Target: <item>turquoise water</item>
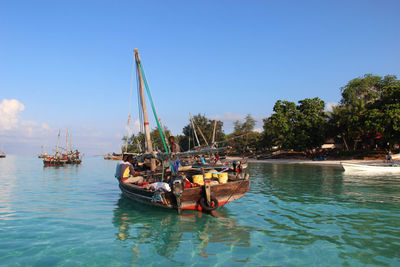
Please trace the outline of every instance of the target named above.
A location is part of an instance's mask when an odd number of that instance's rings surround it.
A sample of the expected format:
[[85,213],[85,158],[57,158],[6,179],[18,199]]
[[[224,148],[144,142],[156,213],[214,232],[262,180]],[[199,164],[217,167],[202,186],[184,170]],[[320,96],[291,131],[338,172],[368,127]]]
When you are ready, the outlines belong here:
[[81,166],[51,167],[44,168],[40,159],[10,157],[0,160],[0,266],[7,266],[180,266],[333,266],[400,266],[400,177],[391,176],[371,177],[356,175],[344,175],[340,168],[330,167],[250,163],[249,168],[252,182],[251,189],[245,197],[220,209],[217,217],[188,211],[181,217],[172,211],[141,207],[122,197],[117,182],[113,177],[115,162],[96,158],[85,158]]

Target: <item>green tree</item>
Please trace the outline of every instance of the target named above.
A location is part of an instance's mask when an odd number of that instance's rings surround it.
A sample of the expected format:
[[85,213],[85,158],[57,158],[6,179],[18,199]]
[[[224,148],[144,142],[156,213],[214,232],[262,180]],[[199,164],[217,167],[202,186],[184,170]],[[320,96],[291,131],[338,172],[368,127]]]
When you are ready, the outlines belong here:
[[244,153],[256,150],[257,146],[259,140],[258,139],[260,134],[254,131],[255,124],[256,122],[252,116],[249,113],[245,118],[243,122],[238,121],[238,120],[234,122],[234,131],[228,137],[228,145],[232,147],[235,153]]
[[345,86],[341,88],[342,94],[342,98],[338,107],[333,110],[333,114],[334,122],[341,131],[339,131],[339,136],[341,136],[348,149],[351,144],[353,150],[357,149],[357,144],[361,141],[363,136],[367,135],[367,130],[366,132],[364,117],[367,111],[367,104],[375,102],[381,96],[382,81],[382,77],[369,74],[367,74],[362,77],[356,78],[348,82]]
[[363,119],[366,130],[371,137],[379,133],[382,134],[385,141],[393,145],[399,142],[400,138],[400,82],[395,76],[389,75],[386,76],[379,82],[380,86],[380,97],[373,102],[367,104],[367,110],[364,115]]
[[297,107],[298,112],[297,115],[297,119],[295,127],[295,140],[292,142],[295,144],[295,148],[298,150],[310,149],[320,147],[324,143],[325,139],[325,133],[327,122],[327,117],[324,111],[325,107],[325,102],[317,97],[312,99],[307,98],[298,102],[299,104]]
[[[125,147],[127,147],[127,152],[134,153],[141,153],[145,151],[145,138],[144,133],[139,132],[141,133],[136,134],[132,134],[128,139],[127,135],[122,138],[123,142],[123,151],[125,151]],[[165,152],[164,146],[159,132],[158,128],[154,128],[150,133],[150,138],[152,142],[152,146],[154,151],[159,150]],[[169,130],[168,129],[164,127],[165,138],[168,139],[168,138],[171,134]]]
[[[199,127],[209,145],[211,145],[212,138],[214,126],[214,120],[209,119],[204,115],[198,114],[193,116],[193,120],[196,127],[196,130],[201,146],[205,146],[206,144],[198,129]],[[198,146],[198,144],[195,140],[192,124],[189,118],[188,124],[182,129],[183,135],[179,139],[179,144],[182,150],[189,150],[189,139],[190,141],[190,148],[192,149],[195,145]],[[224,140],[225,136],[223,129],[223,121],[216,121],[215,139],[214,141],[218,143]]]
[[393,143],[397,140],[398,110],[398,94],[399,82],[396,76],[390,75],[383,77],[367,74],[362,77],[356,78],[352,80],[345,86],[341,88],[342,92],[342,98],[339,105],[333,109],[329,123],[333,133],[342,139],[346,148],[355,150],[359,142],[379,133],[384,134],[384,138]]
[[273,109],[274,113],[268,118],[264,119],[264,123],[263,128],[264,128],[263,137],[264,143],[267,143],[271,145],[276,145],[282,148],[293,148],[295,145],[295,126],[298,115],[298,111],[294,102],[278,100],[275,104]]
[[[165,150],[163,142],[158,128],[154,128],[150,133],[150,137],[152,142],[153,150],[156,151],[161,150],[159,151],[165,152]],[[168,137],[172,135],[171,134],[170,130],[165,127],[164,126],[164,131],[165,137],[164,135],[166,145],[169,146],[169,145],[168,142]],[[169,149],[169,147],[168,146],[168,151]]]
[[124,136],[122,139],[123,143],[123,147],[122,148],[123,152],[136,153],[140,153],[144,151],[144,139],[145,141],[144,134],[142,133],[138,133],[137,135],[133,134],[129,137],[128,136]]
[[284,149],[290,149],[301,150],[315,148],[320,146],[323,144],[325,137],[325,131],[327,123],[327,118],[324,111],[325,103],[317,97],[312,99],[307,98],[299,101],[297,107],[294,102],[278,100],[275,104],[273,109],[274,113],[268,118],[264,119],[263,129],[264,127],[263,137],[261,143],[270,148],[275,144]]

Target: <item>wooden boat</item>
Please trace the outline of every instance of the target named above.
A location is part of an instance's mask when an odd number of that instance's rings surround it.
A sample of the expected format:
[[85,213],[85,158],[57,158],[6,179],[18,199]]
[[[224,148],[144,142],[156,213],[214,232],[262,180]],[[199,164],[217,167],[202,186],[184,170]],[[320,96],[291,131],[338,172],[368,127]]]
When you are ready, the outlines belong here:
[[0,151],[0,158],[5,158],[6,156],[6,154],[2,151]]
[[43,161],[45,167],[52,166],[61,166],[67,163],[67,160],[61,159],[60,157],[54,156],[50,156],[46,158]]
[[119,186],[123,194],[130,199],[139,202],[150,205],[155,206],[179,210],[187,210],[210,211],[214,210],[228,203],[243,197],[245,193],[249,190],[249,178],[244,177],[240,179],[233,179],[226,183],[210,185],[210,205],[206,205],[207,199],[205,186],[201,186],[190,188],[177,188],[172,182],[172,188],[171,192],[159,191],[152,191],[140,185],[124,183],[120,181]]
[[[145,153],[139,156],[135,156],[135,161],[140,162],[141,166],[150,168],[150,173],[143,171],[138,173],[138,176],[144,177],[146,182],[143,184],[135,184],[119,181],[119,186],[124,196],[135,201],[153,206],[174,209],[179,213],[183,210],[191,210],[206,211],[210,212],[224,205],[240,198],[249,190],[249,175],[242,172],[236,172],[228,174],[225,181],[222,179],[218,181],[205,178],[205,169],[193,168],[190,165],[186,171],[173,170],[171,159],[175,159],[181,156],[196,155],[200,155],[205,152],[200,150],[191,152],[173,153],[169,153],[168,147],[164,141],[163,129],[156,114],[151,96],[141,63],[137,49],[135,49],[135,56],[138,78],[139,94],[141,106],[143,114],[143,119],[145,142]],[[150,137],[150,130],[144,90],[145,85],[146,89],[152,107],[160,134],[164,144],[165,153],[157,152],[153,151],[152,144]],[[153,190],[148,185],[158,181],[163,182],[163,185],[168,185],[168,189],[157,189]],[[163,163],[159,165],[164,166],[164,162],[169,162],[171,169],[168,173],[165,168],[161,167],[156,168],[156,160]],[[200,180],[194,181],[195,177],[202,174],[204,175]],[[215,152],[219,149],[208,149],[206,152]]]
[[113,160],[118,161],[118,160],[122,160],[122,155],[114,155],[110,158]]
[[80,164],[82,161],[82,157],[80,156],[80,152],[77,150],[73,151],[70,147],[70,139],[68,139],[69,135],[68,134],[68,128],[66,131],[66,144],[65,153],[61,153],[59,145],[60,141],[60,130],[58,134],[58,139],[56,148],[55,155],[47,155],[43,158],[43,162],[45,166],[58,166],[66,164]]
[[358,172],[363,171],[377,173],[400,173],[400,162],[398,163],[349,163],[341,162],[341,165],[346,172]]

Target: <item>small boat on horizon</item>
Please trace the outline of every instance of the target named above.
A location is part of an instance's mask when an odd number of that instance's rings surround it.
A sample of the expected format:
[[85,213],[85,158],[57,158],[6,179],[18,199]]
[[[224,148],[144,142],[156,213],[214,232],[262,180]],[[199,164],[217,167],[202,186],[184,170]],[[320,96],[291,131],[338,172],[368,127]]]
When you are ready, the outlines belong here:
[[6,158],[6,154],[1,150],[0,151],[0,158]]
[[41,146],[41,150],[42,150],[41,154],[38,155],[38,158],[47,158],[49,156],[48,153],[47,154],[44,150],[44,146]]
[[104,155],[104,159],[107,160],[122,160],[122,154],[118,154],[113,152],[114,153],[109,153],[106,155]]

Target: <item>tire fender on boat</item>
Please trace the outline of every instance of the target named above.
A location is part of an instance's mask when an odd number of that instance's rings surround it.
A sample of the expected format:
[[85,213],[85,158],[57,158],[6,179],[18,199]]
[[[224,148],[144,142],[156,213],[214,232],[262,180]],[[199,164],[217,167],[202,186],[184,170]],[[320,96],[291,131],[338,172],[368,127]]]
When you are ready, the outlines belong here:
[[201,197],[199,201],[199,203],[202,209],[206,211],[212,211],[218,208],[219,204],[218,200],[215,197],[211,196],[210,198],[211,202],[211,206],[209,206],[208,207],[207,202],[205,197]]

